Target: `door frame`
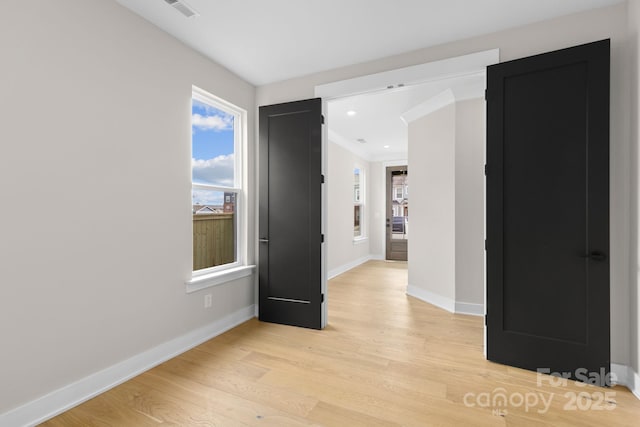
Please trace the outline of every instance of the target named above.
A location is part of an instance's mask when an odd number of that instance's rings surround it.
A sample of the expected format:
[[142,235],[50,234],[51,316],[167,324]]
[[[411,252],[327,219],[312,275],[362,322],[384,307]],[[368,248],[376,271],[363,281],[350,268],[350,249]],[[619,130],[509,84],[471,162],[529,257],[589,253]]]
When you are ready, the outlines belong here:
[[[316,85],[314,91],[314,96],[322,99],[322,113],[325,118],[325,124],[322,130],[322,172],[325,177],[325,182],[331,178],[327,176],[328,148],[328,101],[356,95],[367,94],[398,88],[400,84],[406,86],[426,83],[447,78],[462,77],[474,74],[486,72],[486,66],[500,62],[500,52],[498,48],[421,64],[324,84]],[[322,326],[326,327],[328,310],[327,267],[327,245],[322,246],[322,291],[325,295],[325,299],[322,305]],[[328,216],[327,203],[327,184],[322,187],[322,227],[326,242],[332,237],[327,234],[327,220]],[[382,171],[386,171],[386,166],[398,166],[395,162],[383,162]],[[385,234],[383,229],[382,236],[384,249],[386,243]],[[486,299],[486,276],[484,293]],[[485,350],[486,348],[486,325],[485,327]],[[403,164],[408,166],[408,161],[404,160]],[[486,315],[486,300],[484,306]]]

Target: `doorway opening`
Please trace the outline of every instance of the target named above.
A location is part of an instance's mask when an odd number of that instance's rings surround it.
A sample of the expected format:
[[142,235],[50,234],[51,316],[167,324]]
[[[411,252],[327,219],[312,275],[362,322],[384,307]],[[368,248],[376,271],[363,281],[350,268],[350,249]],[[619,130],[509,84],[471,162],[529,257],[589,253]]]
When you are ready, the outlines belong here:
[[409,219],[409,188],[408,169],[406,165],[404,166],[386,167],[386,231],[385,236],[386,260],[401,261],[408,261],[408,253]]
[[[326,278],[332,278],[372,259],[387,260],[387,217],[389,221],[390,240],[408,246],[408,233],[410,226],[414,240],[419,222],[428,220],[416,214],[416,188],[413,192],[412,225],[409,224],[409,208],[398,204],[396,215],[387,207],[386,192],[386,166],[408,166],[408,123],[440,109],[451,94],[455,101],[479,99],[485,91],[485,66],[499,62],[499,51],[495,49],[454,58],[316,86],[315,95],[322,99],[327,126],[323,126],[323,171],[326,175],[328,184],[323,187],[323,231],[328,239],[323,251]],[[374,112],[384,119],[391,118],[404,129],[404,150],[400,152],[395,144],[398,140],[381,141],[385,136],[383,132],[373,132],[371,137],[361,134],[343,133],[337,128],[343,123],[345,128],[366,117],[369,112]],[[360,213],[364,219],[358,233],[366,237],[358,240],[354,239],[354,191],[352,186],[354,161],[352,154],[364,160],[363,166],[367,171],[365,197],[366,205]],[[455,296],[440,298],[440,292],[428,290],[416,293],[407,282],[407,293],[453,312],[456,305]],[[344,162],[345,179],[341,181],[331,172],[338,162]],[[343,202],[332,201],[332,190],[335,186],[345,193]],[[394,101],[405,101],[404,109],[394,114],[389,111]],[[419,155],[410,162],[414,172],[419,170],[422,159]],[[336,232],[334,226],[341,216],[344,220],[343,232]],[[408,250],[404,250],[409,269],[425,267],[420,263],[410,265]],[[484,312],[484,305],[480,301],[474,305],[474,311]],[[370,146],[378,150],[374,155],[365,153]],[[435,175],[432,185],[443,178]],[[393,230],[394,215],[396,224],[395,240]],[[345,240],[341,245],[335,242],[339,239]],[[477,255],[482,258],[484,254],[482,249]],[[350,252],[351,258],[342,257]],[[424,248],[414,253],[424,253]]]

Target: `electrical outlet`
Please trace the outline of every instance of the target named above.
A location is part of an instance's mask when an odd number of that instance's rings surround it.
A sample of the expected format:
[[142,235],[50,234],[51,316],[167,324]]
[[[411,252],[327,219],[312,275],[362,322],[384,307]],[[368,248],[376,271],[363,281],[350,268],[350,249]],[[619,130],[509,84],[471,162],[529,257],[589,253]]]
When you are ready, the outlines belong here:
[[204,307],[207,308],[211,308],[212,306],[212,294],[206,294],[204,298]]

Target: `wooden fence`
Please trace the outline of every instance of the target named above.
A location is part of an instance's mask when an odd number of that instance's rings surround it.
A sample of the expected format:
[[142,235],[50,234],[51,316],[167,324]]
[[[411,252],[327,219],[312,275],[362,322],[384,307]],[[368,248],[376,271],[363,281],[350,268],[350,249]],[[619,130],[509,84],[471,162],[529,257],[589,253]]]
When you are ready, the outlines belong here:
[[235,261],[235,238],[234,215],[232,212],[227,214],[193,214],[193,271],[233,262]]

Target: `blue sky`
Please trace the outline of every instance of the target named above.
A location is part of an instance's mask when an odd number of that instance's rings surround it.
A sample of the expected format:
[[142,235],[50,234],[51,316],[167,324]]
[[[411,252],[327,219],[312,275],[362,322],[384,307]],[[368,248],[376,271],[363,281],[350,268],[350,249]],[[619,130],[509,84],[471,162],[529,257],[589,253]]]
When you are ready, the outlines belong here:
[[234,148],[233,119],[231,115],[193,99],[192,110],[192,156],[196,159],[207,160],[222,155],[233,154]]
[[[192,178],[194,183],[207,184],[225,187],[234,187],[234,116],[193,99],[192,108]],[[193,204],[221,204],[223,193],[203,190],[193,190]]]

